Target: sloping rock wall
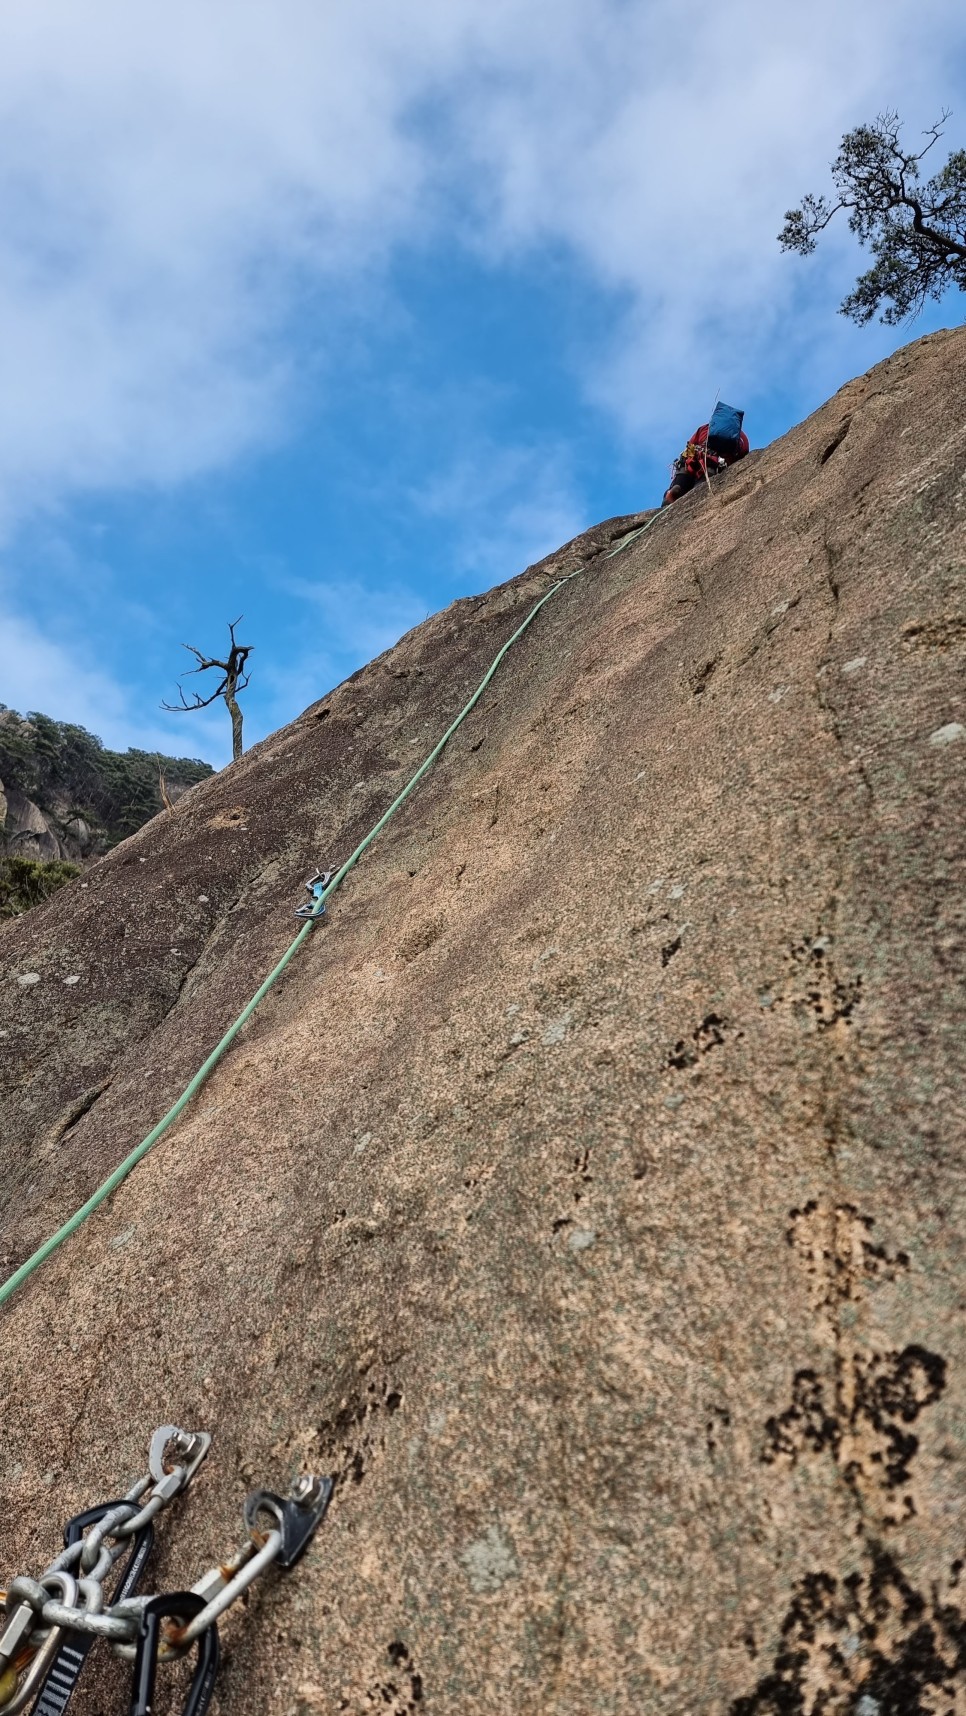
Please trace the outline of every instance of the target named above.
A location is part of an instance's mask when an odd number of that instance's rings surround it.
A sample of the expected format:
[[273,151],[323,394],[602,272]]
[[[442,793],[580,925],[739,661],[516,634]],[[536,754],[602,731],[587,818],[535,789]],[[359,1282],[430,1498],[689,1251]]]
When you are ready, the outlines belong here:
[[[602,527],[490,595],[453,606],[103,860],[41,910],[0,930],[5,1264],[17,1264],[154,1123],[291,938],[304,875],[347,854],[440,734],[537,595],[576,559],[588,568],[549,603],[429,778],[373,849],[193,1107],[115,1196],[1,1314],[0,1568],[32,1572],[55,1552],[62,1519],[140,1471],[150,1429],[172,1420],[215,1432],[208,1468],[162,1530],[158,1582],[186,1584],[236,1541],[243,1491],[313,1467],[340,1479],[329,1519],[306,1560],[224,1623],[229,1652],[215,1708],[250,1713],[630,1714],[966,1711],[966,1601],[962,1594],[966,1400],[963,1105],[966,332],[930,336],[851,384],[805,424],[684,502],[616,559],[600,553],[628,522]],[[73,1706],[89,1716],[121,1698],[93,1680]]]

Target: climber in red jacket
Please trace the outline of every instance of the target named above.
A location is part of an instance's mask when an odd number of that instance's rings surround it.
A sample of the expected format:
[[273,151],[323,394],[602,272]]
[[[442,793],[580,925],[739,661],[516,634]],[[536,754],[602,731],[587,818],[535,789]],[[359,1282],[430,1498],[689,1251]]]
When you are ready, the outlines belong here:
[[744,457],[750,450],[748,438],[741,427],[743,414],[730,407],[717,405],[710,424],[703,424],[697,429],[674,466],[672,481],[664,495],[662,505],[669,505],[691,490],[706,474],[709,478]]

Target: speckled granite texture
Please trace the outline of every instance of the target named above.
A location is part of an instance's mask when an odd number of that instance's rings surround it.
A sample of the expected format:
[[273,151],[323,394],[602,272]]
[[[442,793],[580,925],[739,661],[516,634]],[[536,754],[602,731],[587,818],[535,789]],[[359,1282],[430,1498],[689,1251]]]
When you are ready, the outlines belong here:
[[[110,855],[41,910],[0,930],[4,1263],[13,1267],[91,1190],[158,1118],[291,938],[304,876],[345,856],[430,748],[538,593],[575,561],[588,568],[548,605],[425,784],[334,900],[330,914],[187,1115],[99,1215],[1,1312],[0,1571],[36,1571],[56,1549],[62,1519],[137,1474],[153,1426],[174,1419],[215,1433],[209,1465],[160,1533],[157,1582],[189,1582],[236,1541],[245,1489],[310,1467],[339,1474],[331,1516],[304,1563],[230,1616],[216,1710],[241,1716],[711,1716],[966,1712],[966,1290],[963,1084],[966,462],[966,330],[929,336],[852,383],[806,423],[685,501],[616,559],[602,556],[635,518],[603,525],[488,596],[454,605]],[[124,1708],[112,1663],[75,1700],[76,1716]]]

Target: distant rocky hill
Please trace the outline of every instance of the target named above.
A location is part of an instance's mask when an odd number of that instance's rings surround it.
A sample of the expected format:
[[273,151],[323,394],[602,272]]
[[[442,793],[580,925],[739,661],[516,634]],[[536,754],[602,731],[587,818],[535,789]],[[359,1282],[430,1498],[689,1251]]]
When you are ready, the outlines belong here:
[[[407,781],[538,597],[575,564],[584,568],[544,606],[436,765],[369,850],[195,1100],[117,1191],[0,1312],[0,1585],[46,1566],[73,1511],[120,1494],[142,1469],[152,1428],[173,1422],[213,1432],[213,1452],[189,1495],[160,1521],[152,1585],[182,1590],[239,1541],[242,1495],[308,1468],[338,1478],[330,1515],[304,1559],[225,1617],[217,1712],[272,1716],[917,1716],[966,1712],[966,1076],[966,596],[966,330],[930,335],[851,383],[804,423],[673,508],[613,559],[605,556],[631,520],[596,528],[488,595],[456,603],[101,859],[44,907],[0,928],[0,1260],[11,1270],[83,1202],[165,1112],[291,940],[307,874],[346,857]],[[128,1708],[118,1662],[86,1676],[70,1716]],[[186,1694],[163,1669],[156,1711],[171,1716]]]
[[0,704],[0,913],[31,900],[19,898],[17,882],[35,882],[42,893],[72,873],[64,865],[84,865],[112,848],[164,808],[161,783],[171,805],[192,785],[214,773],[210,765],[195,759],[174,758],[132,749],[122,753],[106,749],[99,739],[78,725],[55,721],[38,712],[24,717]]

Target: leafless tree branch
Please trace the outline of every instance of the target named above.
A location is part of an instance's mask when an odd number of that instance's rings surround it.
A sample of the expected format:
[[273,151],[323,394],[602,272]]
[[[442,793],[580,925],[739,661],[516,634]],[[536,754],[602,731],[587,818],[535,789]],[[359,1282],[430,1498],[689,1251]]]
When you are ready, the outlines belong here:
[[183,677],[216,669],[223,677],[208,697],[193,691],[189,702],[179,681],[179,704],[175,705],[163,701],[161,707],[169,712],[190,712],[211,706],[219,697],[224,700],[231,716],[233,736],[233,760],[237,760],[243,754],[242,733],[243,718],[236,696],[250,684],[250,670],[246,672],[246,664],[254,646],[243,646],[236,641],[235,630],[244,616],[239,616],[235,621],[229,622],[230,649],[226,660],[206,657],[195,646],[184,644],[184,648],[196,658],[198,666],[187,670]]

